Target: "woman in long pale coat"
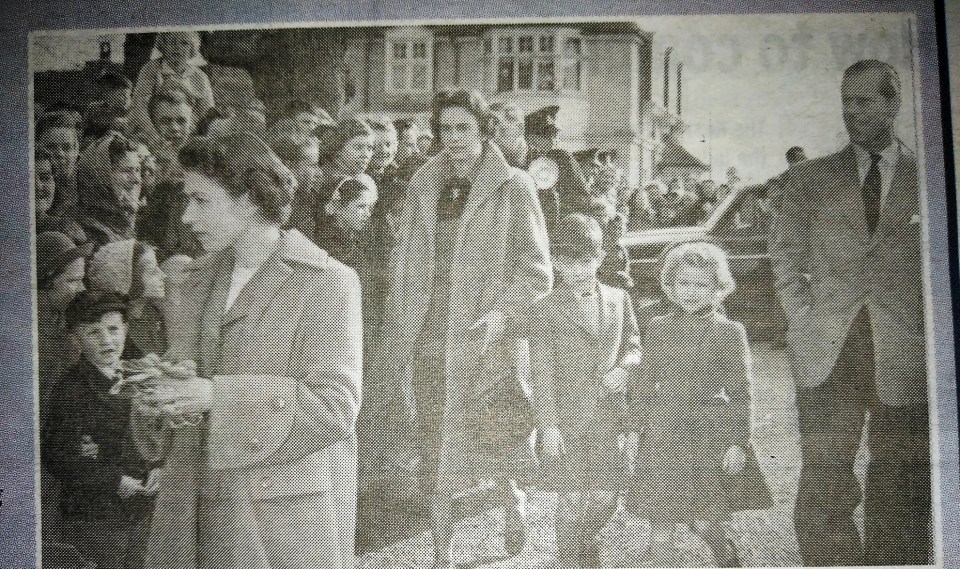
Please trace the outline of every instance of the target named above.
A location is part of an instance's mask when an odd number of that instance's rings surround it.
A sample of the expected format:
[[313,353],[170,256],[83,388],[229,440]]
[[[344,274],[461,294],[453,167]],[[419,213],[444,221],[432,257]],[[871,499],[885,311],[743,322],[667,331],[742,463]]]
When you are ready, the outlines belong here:
[[[443,149],[412,177],[390,269],[390,282],[385,314],[386,381],[401,392],[416,427],[427,440],[425,454],[438,453],[425,467],[434,469],[436,480],[432,510],[436,567],[450,565],[450,498],[465,482],[483,475],[477,437],[478,401],[497,379],[510,375],[512,347],[517,328],[525,323],[530,306],[551,290],[552,278],[546,229],[533,182],[527,174],[508,165],[501,151],[490,140],[490,112],[478,93],[440,93],[434,101],[432,126]],[[513,554],[523,542],[523,521],[516,507],[507,507],[507,550]]]
[[295,185],[291,174],[262,141],[251,135],[235,135],[224,140],[192,140],[181,152],[188,203],[183,218],[209,253],[187,266],[180,305],[181,315],[166,359],[197,361],[197,378],[183,381],[173,393],[160,392],[142,403],[170,411],[203,413],[204,420],[196,427],[165,428],[145,411],[135,417],[135,436],[146,458],[166,460],[152,525],[147,562],[148,569],[338,569],[352,567],[356,500],[356,443],[354,424],[359,407],[362,356],[359,284],[355,272],[331,258],[296,230],[282,231]]

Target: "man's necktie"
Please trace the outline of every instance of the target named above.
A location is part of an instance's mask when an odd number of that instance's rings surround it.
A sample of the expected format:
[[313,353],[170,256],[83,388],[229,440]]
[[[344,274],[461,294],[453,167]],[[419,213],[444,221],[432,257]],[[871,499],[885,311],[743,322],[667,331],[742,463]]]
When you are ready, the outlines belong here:
[[881,158],[880,154],[870,154],[871,164],[867,172],[862,188],[865,217],[869,233],[873,234],[878,221],[880,205],[881,187],[881,177],[878,165]]

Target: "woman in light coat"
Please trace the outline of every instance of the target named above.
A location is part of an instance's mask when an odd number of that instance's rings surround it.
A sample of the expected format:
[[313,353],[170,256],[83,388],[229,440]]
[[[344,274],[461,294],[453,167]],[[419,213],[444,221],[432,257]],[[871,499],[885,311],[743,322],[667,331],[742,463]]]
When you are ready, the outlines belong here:
[[[147,562],[148,569],[338,569],[352,567],[356,500],[356,440],[353,427],[360,404],[361,328],[359,285],[355,272],[331,258],[296,230],[282,231],[295,185],[293,176],[261,140],[247,133],[220,139],[195,139],[181,151],[188,203],[182,220],[195,232],[208,254],[187,266],[179,303],[180,317],[166,358],[172,361],[195,360],[198,376],[144,397],[134,422],[135,436],[146,458],[164,458],[166,463],[151,530]],[[198,426],[165,427],[164,415],[152,419],[150,411],[154,409],[203,414]]]
[[[508,165],[501,151],[490,142],[491,118],[487,105],[477,92],[439,93],[434,101],[432,125],[443,149],[413,176],[399,229],[398,243],[391,258],[384,328],[387,332],[384,346],[387,383],[399,391],[424,443],[425,467],[436,473],[432,510],[436,567],[450,567],[450,498],[465,482],[483,476],[486,457],[480,452],[476,432],[480,401],[497,380],[510,376],[514,341],[519,326],[523,326],[530,306],[552,288],[552,275],[545,222],[529,175]],[[523,544],[524,527],[520,506],[507,506],[507,553],[516,553]]]

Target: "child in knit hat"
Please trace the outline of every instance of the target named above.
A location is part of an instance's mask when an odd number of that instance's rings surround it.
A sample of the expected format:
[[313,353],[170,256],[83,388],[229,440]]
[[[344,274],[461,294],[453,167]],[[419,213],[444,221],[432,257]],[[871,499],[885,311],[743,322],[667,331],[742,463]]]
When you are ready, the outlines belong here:
[[92,256],[88,272],[88,279],[91,289],[115,292],[129,297],[129,307],[127,313],[129,342],[125,357],[140,357],[149,353],[162,354],[168,347],[161,303],[165,296],[165,274],[158,266],[155,249],[151,246],[142,242],[131,239],[109,243],[99,248]]

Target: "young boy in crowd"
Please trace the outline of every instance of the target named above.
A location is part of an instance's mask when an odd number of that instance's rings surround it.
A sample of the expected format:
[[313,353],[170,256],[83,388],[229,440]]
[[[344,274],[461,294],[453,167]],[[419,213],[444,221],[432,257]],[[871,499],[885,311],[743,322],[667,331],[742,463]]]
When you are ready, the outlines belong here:
[[137,238],[157,246],[162,258],[175,253],[185,253],[195,256],[199,251],[199,245],[183,224],[180,218],[186,206],[186,199],[183,194],[183,171],[178,158],[179,151],[194,133],[194,112],[185,94],[178,90],[163,90],[151,97],[148,108],[151,121],[159,137],[153,144],[151,149],[157,158],[157,183],[140,212],[137,227]]
[[149,515],[151,498],[157,490],[158,475],[151,472],[134,448],[129,429],[130,404],[128,400],[110,395],[110,388],[121,376],[121,356],[126,338],[126,303],[123,297],[113,292],[85,292],[77,295],[66,310],[67,328],[72,340],[80,347],[81,359],[57,381],[50,398],[48,412],[42,428],[41,454],[43,462],[60,482],[60,509],[64,540],[101,569],[126,569],[143,567],[143,541],[132,534]]
[[108,71],[103,73],[97,78],[96,83],[100,98],[87,106],[84,116],[83,146],[86,147],[91,142],[104,136],[111,131],[115,131],[127,135],[129,115],[131,106],[132,82],[122,75]]
[[553,247],[553,259],[558,281],[553,291],[533,307],[529,333],[532,401],[536,417],[539,455],[549,478],[548,488],[560,492],[556,523],[559,567],[595,567],[599,565],[599,551],[595,536],[615,511],[617,492],[625,483],[626,463],[617,443],[622,437],[627,421],[627,390],[629,374],[640,365],[640,337],[629,294],[598,282],[596,273],[604,257],[603,234],[596,220],[581,214],[568,214],[559,221]]

